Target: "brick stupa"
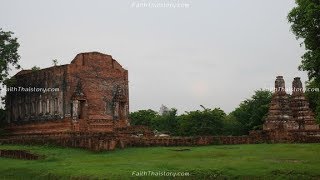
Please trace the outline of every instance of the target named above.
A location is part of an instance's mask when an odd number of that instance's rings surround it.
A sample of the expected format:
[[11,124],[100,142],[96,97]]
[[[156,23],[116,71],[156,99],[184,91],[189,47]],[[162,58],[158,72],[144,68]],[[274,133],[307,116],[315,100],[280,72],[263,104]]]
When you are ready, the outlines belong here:
[[272,97],[271,103],[269,109],[268,115],[265,122],[263,126],[263,130],[318,130],[320,126],[316,124],[314,116],[310,108],[309,109],[309,104],[305,96],[304,97],[303,89],[301,81],[299,77],[294,78],[292,85],[292,90],[293,92],[291,96],[286,93],[285,88],[285,82],[282,76],[277,76],[275,83],[275,91]]
[[300,77],[296,77],[293,82],[292,85],[292,90],[291,103],[290,105],[293,113],[293,117],[299,125],[299,129],[312,130],[318,130],[320,125],[316,124],[316,122],[313,113],[309,107],[309,103],[305,96],[303,92],[303,88],[302,83],[300,79]]
[[285,88],[285,82],[283,78],[283,76],[277,76],[276,80],[275,81],[275,91],[272,97],[272,100],[269,109],[268,115],[264,124],[263,127],[264,130],[276,130],[283,129],[287,130],[298,129],[299,127],[298,123],[294,120],[292,110],[290,106],[290,98],[288,94],[286,93]]

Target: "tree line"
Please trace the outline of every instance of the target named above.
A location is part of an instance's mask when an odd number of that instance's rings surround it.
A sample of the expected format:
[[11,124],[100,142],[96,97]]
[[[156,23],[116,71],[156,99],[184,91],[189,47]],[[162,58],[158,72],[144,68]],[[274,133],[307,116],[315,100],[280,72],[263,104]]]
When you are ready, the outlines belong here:
[[242,102],[235,110],[228,114],[219,108],[209,109],[202,106],[202,110],[190,111],[180,115],[177,114],[177,109],[173,108],[169,109],[162,114],[150,109],[146,110],[141,110],[130,113],[129,117],[131,121],[131,125],[141,125],[148,126],[150,129],[160,131],[160,132],[176,136],[196,136],[219,135],[245,135],[250,132],[248,131],[262,129],[262,125],[267,114],[272,95],[271,91],[263,90],[258,90],[252,97]]
[[[291,25],[291,31],[295,34],[296,38],[302,40],[301,46],[305,47],[305,52],[301,58],[302,60],[299,69],[307,72],[309,81],[307,83],[307,88],[320,88],[320,0],[296,0],[296,6],[289,12],[288,16],[288,20]],[[310,101],[310,105],[311,109],[315,112],[316,118],[319,123],[320,119],[320,92],[314,92],[310,91],[305,93]]]

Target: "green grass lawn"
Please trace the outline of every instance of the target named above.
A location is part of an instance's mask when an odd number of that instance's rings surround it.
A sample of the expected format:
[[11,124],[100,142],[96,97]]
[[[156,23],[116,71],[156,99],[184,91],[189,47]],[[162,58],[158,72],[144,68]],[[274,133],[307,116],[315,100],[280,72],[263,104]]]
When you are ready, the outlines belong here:
[[[191,150],[185,151],[172,151],[178,149],[182,147],[162,147],[140,148],[130,148],[114,151],[97,153],[79,149],[44,146],[0,145],[0,149],[22,149],[46,156],[46,158],[39,160],[23,160],[4,158],[0,158],[0,179],[92,179],[123,179],[140,178],[142,177],[132,176],[132,172],[148,171],[159,172],[188,172],[192,175],[188,179],[209,179],[214,177],[223,178],[225,177],[245,179],[251,178],[282,179],[320,179],[320,144],[258,144],[254,145],[220,145],[196,147],[183,147]],[[153,178],[148,175],[145,179]],[[165,180],[169,177],[161,177]]]

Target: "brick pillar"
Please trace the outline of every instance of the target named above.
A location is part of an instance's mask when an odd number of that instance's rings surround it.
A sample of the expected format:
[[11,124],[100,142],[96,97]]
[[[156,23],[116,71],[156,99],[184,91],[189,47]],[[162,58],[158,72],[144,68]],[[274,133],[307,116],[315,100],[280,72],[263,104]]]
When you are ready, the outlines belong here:
[[303,95],[303,88],[302,83],[300,79],[300,77],[295,77],[293,82],[292,83],[292,95],[295,96]]
[[271,103],[269,109],[268,115],[264,124],[263,127],[264,130],[291,130],[298,129],[299,125],[295,122],[290,105],[290,100],[288,95],[285,90],[285,82],[283,78],[283,76],[277,76],[275,82],[275,91],[272,97]]
[[292,88],[293,92],[292,93],[291,104],[291,108],[293,112],[293,116],[295,120],[299,125],[299,129],[308,130],[318,130],[320,126],[316,124],[313,112],[311,110],[309,107],[309,103],[305,96],[304,95],[302,83],[300,79],[300,77],[295,77],[292,83]]

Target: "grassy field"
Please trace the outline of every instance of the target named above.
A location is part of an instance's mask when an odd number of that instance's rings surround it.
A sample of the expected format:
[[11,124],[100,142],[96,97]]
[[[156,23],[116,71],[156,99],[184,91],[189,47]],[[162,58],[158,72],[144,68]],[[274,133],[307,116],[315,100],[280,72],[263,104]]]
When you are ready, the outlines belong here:
[[[158,172],[189,172],[191,176],[187,179],[201,179],[222,178],[259,179],[257,178],[274,179],[320,179],[320,144],[258,144],[254,145],[223,145],[196,147],[184,147],[190,150],[182,151],[175,151],[183,148],[181,147],[163,147],[141,148],[130,148],[108,152],[95,153],[86,150],[45,146],[0,145],[0,149],[22,149],[46,156],[44,159],[30,161],[5,158],[0,158],[0,179],[104,179],[128,179],[135,178],[140,179],[141,177],[132,175],[133,172],[147,171]],[[154,176],[144,176],[144,179],[154,178]],[[167,179],[171,177],[160,177],[163,179]]]

